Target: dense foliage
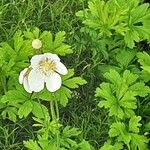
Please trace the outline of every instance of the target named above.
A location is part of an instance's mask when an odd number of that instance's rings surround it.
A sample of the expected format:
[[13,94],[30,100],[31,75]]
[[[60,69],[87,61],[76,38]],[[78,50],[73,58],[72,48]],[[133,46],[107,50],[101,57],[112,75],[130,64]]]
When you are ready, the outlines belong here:
[[[2,0],[0,3],[0,31],[1,35],[0,40],[0,122],[0,149],[9,150],[18,150],[22,149],[35,150],[149,150],[150,128],[150,83],[150,55],[149,51],[150,35],[150,5],[147,1],[135,0],[54,0],[49,1],[45,0],[21,0],[11,0],[13,1]],[[32,67],[31,62],[34,56],[43,54],[56,54],[61,60],[68,70],[67,74],[60,74],[61,78],[61,86],[58,90],[51,92],[46,88],[38,92],[28,92],[24,86],[19,83],[20,72],[25,68],[30,69],[22,76],[28,80]],[[48,65],[44,63],[45,70],[49,72],[49,69],[56,70],[55,61],[52,60]],[[37,82],[36,75],[35,82]]]

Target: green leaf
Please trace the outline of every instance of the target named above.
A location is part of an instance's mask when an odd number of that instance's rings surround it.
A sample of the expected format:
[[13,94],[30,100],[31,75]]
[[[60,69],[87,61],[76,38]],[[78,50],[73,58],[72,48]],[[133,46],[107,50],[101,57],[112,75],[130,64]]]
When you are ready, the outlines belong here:
[[0,101],[3,103],[8,103],[8,104],[13,106],[13,105],[17,103],[21,103],[27,100],[29,100],[29,94],[25,92],[18,90],[11,90],[9,91],[2,97]]
[[0,109],[5,108],[7,105],[1,102],[0,103]]
[[120,135],[122,131],[124,133],[126,131],[125,126],[125,124],[120,122],[116,122],[118,123],[114,123],[110,126],[109,135],[111,137],[115,137]]
[[40,31],[39,28],[35,27],[33,31],[34,38],[37,39],[39,38]]
[[116,71],[111,69],[110,71],[104,74],[104,77],[116,86],[119,86],[121,81],[121,79],[120,74]]
[[62,80],[65,81],[67,79],[68,79],[74,75],[74,69],[68,69],[68,71],[67,75],[62,76]]
[[1,50],[5,52],[5,61],[9,61],[11,57],[12,58],[14,58],[12,59],[16,58],[17,52],[16,54],[16,50],[15,52],[14,49],[6,42],[5,42],[1,43],[2,50],[1,48]]
[[[38,142],[42,148],[42,150],[49,150],[51,147],[51,150],[58,150],[57,145],[57,143],[56,142],[52,140],[50,141],[51,140],[47,140],[43,139],[45,140],[42,139],[38,141]],[[60,150],[61,150],[61,149],[60,148]]]
[[145,83],[146,81],[146,83],[150,81],[150,73],[144,70],[142,70],[141,74],[141,78]]
[[123,148],[123,143],[119,142],[117,142],[113,145],[111,145],[111,141],[108,140],[108,141],[103,144],[105,145],[98,150],[122,150]]
[[143,66],[150,66],[150,55],[148,53],[144,52],[139,52],[138,54],[137,52],[138,62]]
[[26,145],[24,146],[30,150],[41,150],[41,149],[36,141],[30,140],[28,141],[23,141],[23,144]]
[[113,88],[115,88],[111,90],[114,91],[115,90],[116,91],[116,95],[117,99],[120,99],[124,93],[125,93],[127,89],[127,84],[126,86],[123,82],[122,84],[122,79],[118,72],[114,70],[110,70],[110,71],[104,74],[104,77],[108,80],[113,84]]
[[125,108],[136,109],[137,108],[136,104],[136,100],[137,101],[135,97],[137,94],[136,93],[131,91],[127,91],[119,102],[120,106],[124,107]]
[[53,100],[53,94],[51,93],[46,89],[42,90],[42,91],[38,93],[34,93],[32,97],[32,99],[34,99],[38,98],[46,101],[50,101]]
[[53,42],[53,37],[51,33],[52,32],[44,31],[41,35],[40,37],[42,41],[43,45],[44,52],[49,52],[64,56],[67,54],[69,54],[73,52],[71,49],[71,46],[68,45],[64,43],[65,36],[65,32],[64,31],[56,33],[55,39]]
[[39,139],[38,144],[39,142],[40,147],[42,147],[42,150],[48,150],[48,147],[52,147],[51,148],[53,147],[53,143],[52,145],[49,140],[45,139]]
[[64,56],[67,54],[70,54],[74,52],[71,50],[71,46],[67,45],[64,45],[64,44],[60,46],[55,49],[54,52],[55,53],[59,55]]
[[82,133],[81,132],[81,130],[80,132],[78,128],[71,128],[70,126],[66,126],[63,130],[62,135],[63,133],[63,137],[67,137],[68,138],[77,136]]
[[142,119],[141,118],[140,116],[134,116],[130,119],[129,124],[129,131],[131,131],[137,133],[139,132],[139,127],[142,125],[138,122]]
[[40,34],[40,30],[38,28],[34,28],[36,29],[29,31],[31,30],[26,30],[28,31],[24,32],[24,36],[29,40],[27,40],[30,44],[31,49],[32,47],[31,48],[32,40],[36,39],[40,39],[42,42],[42,51],[46,53],[47,52],[54,53],[59,55],[64,56],[68,54],[71,54],[73,52],[70,45],[69,45],[64,42],[65,40],[65,32],[63,31],[59,31],[54,37],[50,31],[45,31],[41,33]]
[[145,136],[136,134],[131,134],[131,139],[132,137],[131,144],[131,148],[134,150],[138,150],[136,149],[141,150],[148,150],[149,149],[148,146],[148,141],[149,141]]
[[[135,46],[135,42],[139,42],[140,41],[145,40],[149,41],[150,37],[150,29],[148,28],[149,24],[150,11],[148,3],[142,3],[141,4],[139,0],[125,0],[127,1],[119,0],[110,0],[106,1],[100,0],[95,0],[93,1],[89,1],[87,10],[85,7],[82,11],[80,10],[77,14],[77,16],[79,16],[85,26],[85,28],[89,28],[89,30],[94,31],[92,30],[97,31],[98,35],[98,36],[111,38],[111,36],[116,35],[120,40],[124,40],[125,44],[130,48],[136,47]],[[91,33],[91,38],[94,38]]]
[[54,42],[55,48],[61,46],[65,39],[65,33],[66,35],[65,31],[58,31],[60,32],[56,33]]
[[134,46],[135,48],[135,42],[139,42],[140,41],[140,37],[139,33],[135,30],[130,29],[130,30],[127,31],[124,38],[125,42],[126,43],[128,47],[132,49]]
[[148,11],[149,4],[148,3],[144,3],[144,4],[138,6],[133,9],[133,11],[131,11],[131,22],[135,24],[136,23],[143,21],[144,19],[148,19],[150,16],[149,9]]
[[11,121],[16,122],[17,116],[16,118],[17,113],[17,109],[14,107],[9,107],[9,106],[5,109],[4,109],[1,115],[2,115],[3,119],[6,119],[7,117],[8,115],[8,117]]
[[143,68],[142,73],[142,77],[146,83],[147,82],[150,81],[150,70],[149,72],[150,68],[150,55],[148,53],[144,52],[142,52],[144,53],[140,52],[137,54],[138,60],[138,61],[141,65],[142,70]]
[[116,58],[117,61],[121,67],[127,68],[128,66],[131,62],[135,56],[136,54],[136,50],[134,49],[130,50],[132,49],[124,49],[122,50],[121,50],[117,53]]
[[143,66],[142,69],[148,72],[149,74],[150,72],[150,66]]
[[123,111],[118,104],[117,100],[113,95],[111,87],[110,89],[110,84],[106,83],[102,83],[100,86],[100,88],[97,88],[96,91],[96,96],[99,97],[103,98],[106,100],[101,100],[98,105],[100,107],[105,107],[107,110],[109,107],[109,116],[113,116],[114,115],[120,117],[118,118],[123,118],[124,114]]
[[129,87],[129,90],[137,92],[135,93],[141,97],[146,97],[150,92],[150,87],[145,85],[143,82],[138,82]]
[[123,74],[123,80],[125,81],[127,85],[131,85],[132,84],[138,79],[138,75],[136,74],[131,73],[129,70],[125,70]]
[[123,109],[116,103],[113,105],[112,105],[109,111],[109,116],[114,116],[112,115],[119,117],[117,118],[123,119],[124,115]]
[[35,117],[40,118],[45,118],[46,115],[47,117],[48,113],[48,109],[42,104],[38,103],[34,101],[32,101],[33,108],[32,109],[32,113],[33,113]]
[[129,118],[135,116],[135,114],[134,110],[129,108],[125,108],[124,110],[124,114],[126,118]]
[[79,142],[79,147],[80,149],[78,150],[92,150],[91,147],[91,145],[89,144],[90,143],[84,140],[80,143]]
[[[100,107],[104,107],[107,109],[109,109],[109,116],[116,116],[120,118],[121,120],[124,117],[130,118],[131,117],[135,114],[134,113],[133,109],[136,109],[137,107],[137,103],[136,96],[141,94],[136,92],[136,89],[134,89],[134,85],[136,88],[136,85],[138,82],[135,83],[138,77],[138,75],[134,74],[133,75],[130,71],[126,70],[123,73],[123,75],[120,75],[117,71],[113,70],[110,70],[110,71],[104,74],[105,78],[111,83],[107,83],[103,82],[100,86],[100,88],[98,88],[97,87],[95,96],[97,97],[101,97],[103,99],[99,102],[98,106]],[[147,89],[146,94],[149,89],[146,87],[144,88]],[[142,94],[144,95],[144,93]]]
[[20,30],[18,31],[14,34],[13,40],[14,38],[14,47],[15,51],[17,51],[18,52],[21,48],[23,45],[23,41],[22,32]]
[[109,83],[105,83],[105,82],[101,84],[100,83],[100,88],[96,88],[96,90],[95,94],[96,92],[95,96],[97,97],[101,97],[109,101],[110,100],[115,100],[115,98],[116,97],[112,96],[113,92]]
[[35,27],[31,32],[30,29],[26,29],[28,30],[23,32],[25,37],[26,38],[31,40],[36,39],[40,38],[39,37],[40,32],[39,28]]
[[109,135],[110,137],[114,137],[118,136],[118,141],[121,141],[125,143],[128,147],[129,149],[129,144],[131,140],[131,136],[127,133],[125,124],[121,122],[116,122],[118,123],[113,123],[110,128],[109,133]]
[[[122,16],[123,14],[121,9],[119,10],[114,2],[115,1],[107,1],[107,2],[96,0],[94,1],[89,1],[88,4],[88,9],[87,9],[83,11],[79,11],[81,12],[77,13],[82,20],[83,18],[83,23],[89,27],[95,29],[95,30],[99,30],[101,35],[105,35],[110,37],[112,35],[112,31],[116,29],[118,25],[118,32],[120,27],[121,28],[123,27],[121,23],[120,25],[119,22],[122,18]],[[122,31],[124,30],[126,29],[122,29]]]
[[69,97],[70,99],[71,97],[71,95],[72,91],[71,91],[67,88],[62,86],[54,95],[55,95],[54,99],[60,102],[61,105],[65,107],[67,105]]
[[96,91],[96,96],[99,97],[103,98],[106,100],[101,100],[98,105],[100,107],[105,107],[106,109],[109,108],[109,116],[113,116],[114,115],[120,117],[118,118],[123,118],[124,114],[123,111],[118,104],[117,100],[113,95],[112,88],[111,90],[110,84],[106,83],[102,83],[100,86],[100,88],[97,88]]
[[53,48],[53,37],[51,32],[49,31],[43,31],[45,32],[41,33],[40,37],[42,41],[44,51],[45,50],[51,50],[52,52]]
[[0,48],[0,67],[2,67],[5,62],[5,54],[6,52],[2,50],[4,49]]
[[18,111],[19,118],[27,117],[32,110],[33,109],[33,105],[31,101],[29,100],[27,101],[23,104],[21,105]]
[[50,93],[49,91],[45,89],[39,93],[37,94],[39,95],[34,94],[36,95],[33,95],[33,99],[38,97],[43,100],[48,101],[55,101],[55,100],[59,101],[61,105],[65,107],[67,105],[69,97],[70,99],[71,97],[71,95],[72,91],[71,91],[66,87],[62,86],[59,90],[54,93]]
[[61,145],[62,145],[67,148],[70,148],[74,146],[77,146],[77,144],[75,140],[74,139],[82,132],[78,130],[80,129],[76,128],[71,128],[70,126],[66,126],[63,130],[62,134],[61,135]]
[[32,32],[31,33],[29,29],[26,29],[28,30],[23,32],[25,38],[32,40],[34,39],[34,36]]
[[73,88],[77,88],[80,86],[78,85],[83,85],[87,83],[85,80],[80,77],[73,77],[73,78],[65,80],[64,82],[63,80],[63,85],[67,86],[67,87],[72,88],[75,89]]
[[148,39],[149,40],[150,35],[149,31],[145,29],[145,24],[149,19],[150,13],[149,8],[148,10],[149,4],[147,3],[143,3],[145,4],[142,4],[138,6],[132,7],[132,11],[130,11],[129,20],[130,18],[129,23],[129,29],[131,30],[128,30],[125,36],[125,41],[130,48],[133,48],[135,46],[135,42],[138,42],[144,39]]

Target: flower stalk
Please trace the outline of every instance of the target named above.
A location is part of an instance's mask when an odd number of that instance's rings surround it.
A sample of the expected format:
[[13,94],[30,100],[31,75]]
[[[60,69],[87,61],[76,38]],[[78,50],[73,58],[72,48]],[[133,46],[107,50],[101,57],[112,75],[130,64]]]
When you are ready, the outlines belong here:
[[50,102],[50,109],[52,120],[52,121],[57,119],[56,116],[54,106],[54,104],[52,100]]

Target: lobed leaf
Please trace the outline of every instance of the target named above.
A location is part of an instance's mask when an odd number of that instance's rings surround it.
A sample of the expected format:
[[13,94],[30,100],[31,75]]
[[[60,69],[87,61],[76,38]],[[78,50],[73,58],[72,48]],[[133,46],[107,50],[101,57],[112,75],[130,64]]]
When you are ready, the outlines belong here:
[[32,110],[33,109],[33,105],[31,101],[27,100],[29,101],[24,102],[20,107],[18,111],[19,118],[27,117]]
[[135,116],[131,118],[129,122],[129,131],[131,131],[137,133],[139,132],[139,127],[142,125],[138,122],[142,119],[141,118],[140,116]]
[[78,85],[83,85],[87,83],[85,80],[80,77],[73,77],[73,78],[65,80],[63,83],[63,85],[67,86],[67,87],[72,88],[75,89],[73,88],[77,88],[80,86]]
[[147,146],[148,141],[149,141],[145,136],[136,134],[132,133],[134,134],[131,134],[132,141],[131,142],[131,148],[137,150],[135,149],[142,150],[148,150],[149,148]]
[[41,150],[41,149],[36,141],[30,140],[28,141],[23,141],[23,143],[25,146],[27,148],[31,150]]

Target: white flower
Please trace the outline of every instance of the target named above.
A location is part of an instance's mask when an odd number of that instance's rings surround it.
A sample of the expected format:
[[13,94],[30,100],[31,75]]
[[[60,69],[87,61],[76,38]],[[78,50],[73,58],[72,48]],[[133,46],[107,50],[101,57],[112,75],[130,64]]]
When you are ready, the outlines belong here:
[[32,68],[26,68],[22,71],[21,72],[19,76],[19,83],[22,84],[23,84],[24,88],[28,93],[32,93],[32,91],[29,86],[28,77],[29,73],[31,72]]
[[[25,84],[23,82],[24,87],[27,92],[30,91],[38,92],[42,90],[44,88],[44,84],[46,84],[47,89],[51,92],[54,92],[60,88],[62,83],[61,79],[60,74],[62,75],[66,75],[68,72],[66,67],[60,62],[60,58],[55,54],[47,53],[39,55],[37,55],[33,56],[31,60],[31,64],[30,68],[32,68],[28,74],[29,75],[25,76],[26,73],[24,73],[26,70],[23,72],[22,70],[22,73],[19,78],[22,79],[22,75],[23,75]],[[25,83],[28,83],[28,91],[26,90],[27,84]],[[20,83],[22,83],[21,81]],[[25,82],[26,81],[28,82]]]
[[38,39],[34,39],[32,42],[32,47],[35,49],[40,49],[42,46],[42,42]]

